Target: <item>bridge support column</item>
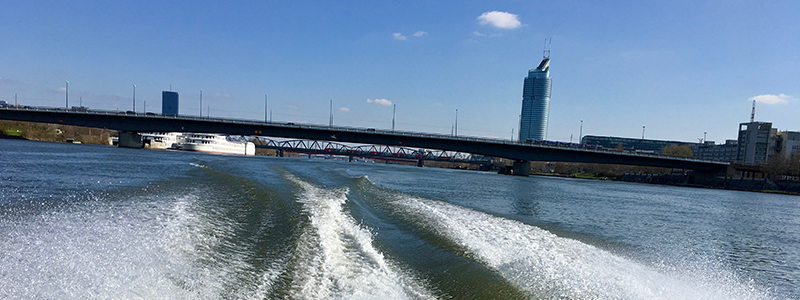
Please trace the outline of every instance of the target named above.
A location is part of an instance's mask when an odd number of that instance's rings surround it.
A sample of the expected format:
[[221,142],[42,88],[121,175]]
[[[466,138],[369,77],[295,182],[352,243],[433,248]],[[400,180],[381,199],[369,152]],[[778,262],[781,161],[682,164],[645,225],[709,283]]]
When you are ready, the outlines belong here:
[[424,167],[424,161],[423,159],[419,159],[417,162],[417,166],[420,167]]
[[277,156],[280,157],[284,157],[284,151],[285,150],[279,149],[277,151]]
[[529,176],[530,174],[531,165],[530,161],[523,161],[519,160],[514,162],[512,168],[512,173],[513,175],[522,176]]
[[349,157],[348,161],[351,162],[353,161],[353,156],[352,155],[350,156]]
[[131,148],[143,148],[143,143],[139,134],[135,132],[119,132],[118,147]]

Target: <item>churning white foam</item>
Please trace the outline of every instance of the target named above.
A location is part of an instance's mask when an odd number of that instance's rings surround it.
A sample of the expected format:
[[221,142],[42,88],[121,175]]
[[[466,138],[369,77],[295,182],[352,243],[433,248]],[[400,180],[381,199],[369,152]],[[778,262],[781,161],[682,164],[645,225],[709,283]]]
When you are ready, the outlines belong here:
[[644,265],[572,239],[562,238],[542,229],[513,220],[506,219],[447,203],[414,197],[402,196],[392,203],[403,213],[424,221],[421,225],[454,242],[466,252],[465,256],[473,258],[496,270],[520,289],[536,297],[564,299],[768,299],[768,295],[751,285],[740,283],[734,276],[708,270],[705,274],[700,273],[682,274]]
[[383,254],[373,247],[371,233],[360,225],[350,216],[344,212],[343,206],[347,200],[348,188],[320,188],[289,175],[289,179],[299,185],[304,191],[297,197],[310,221],[309,226],[299,239],[295,255],[297,260],[296,267],[291,286],[291,297],[303,299],[423,299],[434,298],[421,285],[384,258]]
[[[0,221],[0,233],[5,236],[0,246],[0,299],[204,299],[227,298],[263,298],[264,292],[256,289],[242,290],[230,289],[236,286],[235,275],[248,271],[246,251],[230,251],[223,256],[216,250],[221,247],[240,247],[236,245],[226,245],[225,236],[231,234],[233,224],[229,220],[209,218],[195,206],[200,196],[190,195],[136,197],[122,201],[102,199],[96,199],[68,207],[26,216],[17,216]],[[274,270],[266,270],[263,275],[254,274],[255,286],[269,288]]]

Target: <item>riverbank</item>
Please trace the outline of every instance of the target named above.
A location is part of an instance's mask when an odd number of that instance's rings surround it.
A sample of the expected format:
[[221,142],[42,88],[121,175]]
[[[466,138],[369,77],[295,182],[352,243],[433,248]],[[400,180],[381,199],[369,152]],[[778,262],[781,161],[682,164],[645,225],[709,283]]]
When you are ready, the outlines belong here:
[[78,141],[87,144],[97,144],[104,145],[108,144],[109,137],[117,136],[117,131],[111,130],[76,126],[66,125],[37,123],[16,121],[8,121],[2,120],[0,123],[0,138],[7,139],[21,139],[37,141],[54,142]]

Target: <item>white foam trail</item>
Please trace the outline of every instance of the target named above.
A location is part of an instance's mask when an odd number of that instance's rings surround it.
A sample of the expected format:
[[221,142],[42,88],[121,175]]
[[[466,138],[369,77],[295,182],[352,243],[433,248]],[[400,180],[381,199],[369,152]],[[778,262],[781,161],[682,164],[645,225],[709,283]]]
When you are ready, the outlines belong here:
[[289,175],[290,180],[301,186],[304,192],[298,198],[310,220],[310,226],[299,239],[296,254],[297,264],[291,288],[291,297],[302,299],[433,299],[430,293],[391,263],[377,250],[372,245],[372,235],[368,230],[359,226],[353,218],[345,213],[342,206],[347,200],[346,196],[348,188],[330,189],[319,188]]
[[200,168],[208,168],[204,165],[195,163],[189,163],[189,165]]
[[738,282],[735,277],[708,270],[706,274],[687,274],[673,273],[640,264],[575,240],[559,237],[545,230],[516,221],[502,218],[446,203],[413,197],[402,197],[392,202],[399,207],[400,213],[419,217],[427,228],[454,242],[465,250],[465,256],[473,258],[496,270],[520,289],[537,297],[564,299],[769,299],[768,295],[752,286]]
[[[209,218],[205,207],[197,207],[199,196],[191,194],[175,196],[147,196],[121,201],[98,199],[69,207],[27,216],[16,216],[12,219],[0,220],[0,233],[5,236],[0,246],[0,299],[174,299],[263,298],[263,291],[252,288],[248,290],[237,290],[237,275],[249,270],[247,250],[236,250],[241,245],[228,245],[223,237],[230,235],[234,225],[232,221],[221,218]],[[251,285],[269,288],[274,278],[267,274],[281,271],[267,270],[263,276],[253,275],[258,280]],[[220,246],[235,248],[221,256],[217,250]]]

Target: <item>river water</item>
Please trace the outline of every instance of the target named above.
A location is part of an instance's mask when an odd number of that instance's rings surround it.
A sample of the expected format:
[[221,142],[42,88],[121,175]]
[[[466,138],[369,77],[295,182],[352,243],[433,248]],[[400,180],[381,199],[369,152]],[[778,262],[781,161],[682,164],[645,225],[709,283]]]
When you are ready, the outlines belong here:
[[0,140],[0,299],[796,299],[800,298],[800,197],[732,191],[543,177],[516,177],[481,172],[311,159],[228,156],[172,151],[155,151],[99,146]]

